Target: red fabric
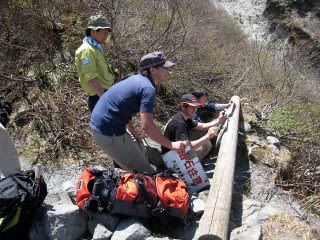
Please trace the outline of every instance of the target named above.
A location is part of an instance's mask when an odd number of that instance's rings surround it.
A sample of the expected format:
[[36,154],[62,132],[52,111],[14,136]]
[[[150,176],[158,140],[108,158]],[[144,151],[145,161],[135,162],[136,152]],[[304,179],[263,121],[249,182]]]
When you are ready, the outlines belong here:
[[88,168],[85,168],[77,182],[76,189],[76,200],[77,204],[80,209],[83,209],[84,207],[85,202],[91,198],[91,193],[92,189],[89,189],[91,184],[89,182],[94,180],[95,178],[92,173],[90,167],[86,167]]
[[135,182],[134,177],[132,173],[127,173],[123,176],[122,176],[117,190],[116,197],[117,200],[132,201],[134,201],[137,197],[139,193],[138,189]]
[[188,210],[189,204],[188,206],[189,196],[187,190],[186,184],[180,179],[176,178],[163,178],[162,176],[158,176],[157,175],[156,180],[157,191],[159,199],[164,206],[165,207],[180,209],[183,213],[187,215],[188,214]]

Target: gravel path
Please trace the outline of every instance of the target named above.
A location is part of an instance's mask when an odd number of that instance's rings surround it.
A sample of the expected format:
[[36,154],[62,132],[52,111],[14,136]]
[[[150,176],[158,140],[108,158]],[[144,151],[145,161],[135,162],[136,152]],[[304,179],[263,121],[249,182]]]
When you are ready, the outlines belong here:
[[[59,170],[54,170],[48,167],[44,166],[42,166],[41,172],[47,184],[49,194],[54,194],[60,192],[61,192],[62,189],[67,191],[73,189],[74,191],[76,184],[76,182],[80,175],[83,170],[83,164],[79,163],[80,164],[74,164],[67,167],[65,167]],[[20,162],[23,170],[24,169],[30,169],[31,167],[30,163],[22,156],[20,156]]]

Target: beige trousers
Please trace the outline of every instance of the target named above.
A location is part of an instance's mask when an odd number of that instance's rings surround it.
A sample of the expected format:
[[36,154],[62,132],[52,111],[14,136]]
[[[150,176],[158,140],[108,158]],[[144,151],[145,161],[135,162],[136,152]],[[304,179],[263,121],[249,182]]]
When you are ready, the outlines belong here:
[[142,172],[154,173],[154,168],[150,164],[147,159],[147,158],[144,146],[133,139],[130,134],[126,132],[124,135],[118,136],[112,136],[112,137],[104,135],[95,131],[92,131],[93,136],[94,140],[99,147],[119,165],[121,169],[128,170],[136,170]]
[[[195,150],[200,160],[201,160],[206,156],[209,154],[212,149],[212,144],[210,140],[206,140],[201,146],[196,149]],[[200,138],[206,134],[206,132],[205,131],[201,131],[193,129],[192,129],[190,133],[190,139],[191,141],[196,140]]]
[[11,174],[21,171],[21,168],[18,155],[15,146],[8,133],[2,124],[0,122],[0,172],[6,177]]

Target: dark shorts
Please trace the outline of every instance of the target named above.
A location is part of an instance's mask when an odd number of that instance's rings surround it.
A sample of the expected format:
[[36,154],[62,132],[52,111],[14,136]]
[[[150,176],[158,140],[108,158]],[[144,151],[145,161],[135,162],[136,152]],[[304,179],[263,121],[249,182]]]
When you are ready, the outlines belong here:
[[[95,96],[89,96],[88,99],[88,107],[91,113],[92,113],[93,110],[96,104],[100,98],[98,95],[93,95]],[[108,90],[106,89],[103,91],[105,92]]]

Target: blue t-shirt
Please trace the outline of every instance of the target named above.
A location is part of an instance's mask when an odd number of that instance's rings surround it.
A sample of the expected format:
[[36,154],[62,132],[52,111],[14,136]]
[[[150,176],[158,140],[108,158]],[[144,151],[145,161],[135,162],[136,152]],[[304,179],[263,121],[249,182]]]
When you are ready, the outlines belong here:
[[228,108],[228,104],[224,104],[211,102],[209,103],[204,103],[206,104],[202,107],[197,109],[196,113],[194,114],[192,119],[198,122],[202,123],[204,122],[200,115],[202,110],[210,110],[221,111],[225,109],[226,108]]
[[93,130],[108,136],[116,135],[117,136],[123,135],[126,131],[126,126],[136,113],[141,112],[152,113],[156,99],[156,90],[153,81],[147,77],[140,74],[137,74],[129,77],[117,83],[107,90],[100,98],[93,110],[89,126]]
[[206,110],[214,110],[215,108],[215,103],[205,103],[205,105],[203,107],[199,108],[197,108],[197,110],[195,114],[193,115],[192,119],[195,121],[202,123],[204,122],[200,115],[201,115],[201,111],[205,109]]

